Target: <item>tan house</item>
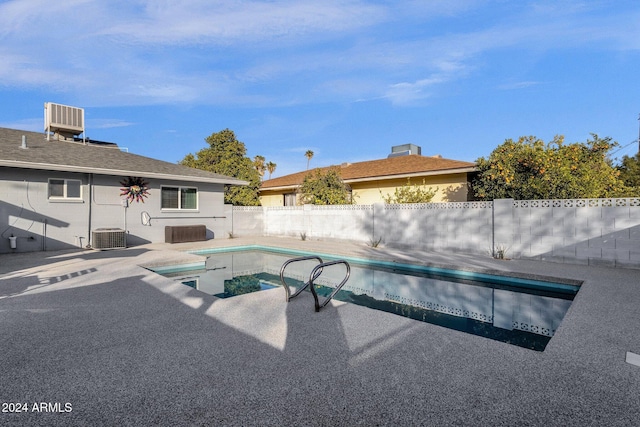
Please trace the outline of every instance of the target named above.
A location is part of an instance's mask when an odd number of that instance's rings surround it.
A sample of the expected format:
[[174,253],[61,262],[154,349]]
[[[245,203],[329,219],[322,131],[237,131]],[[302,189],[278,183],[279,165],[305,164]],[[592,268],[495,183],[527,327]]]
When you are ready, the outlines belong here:
[[[385,159],[343,164],[339,166],[342,179],[351,189],[355,204],[370,204],[383,202],[383,196],[392,195],[396,188],[406,185],[409,179],[411,184],[423,184],[423,179],[426,186],[438,191],[432,201],[437,202],[469,201],[469,187],[470,177],[477,169],[474,163],[443,158],[439,156],[430,157],[421,155],[421,148],[411,143],[392,147],[392,153]],[[304,171],[264,181],[260,189],[260,199],[263,206],[290,206],[299,204],[298,189],[306,175],[314,171]],[[330,167],[319,168],[324,171]]]

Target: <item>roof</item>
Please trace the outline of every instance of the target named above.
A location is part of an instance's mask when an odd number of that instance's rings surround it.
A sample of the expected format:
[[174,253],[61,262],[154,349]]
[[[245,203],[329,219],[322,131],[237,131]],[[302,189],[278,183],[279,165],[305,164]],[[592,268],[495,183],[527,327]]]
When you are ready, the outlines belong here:
[[[400,156],[377,160],[343,164],[339,166],[333,166],[340,168],[342,180],[346,183],[350,183],[383,180],[384,179],[407,178],[421,176],[474,172],[476,168],[475,163],[448,159],[437,157],[430,157],[413,154]],[[300,185],[307,174],[312,172],[308,170],[264,181],[261,186],[261,190],[276,190]],[[315,168],[325,171],[331,167]]]
[[[89,173],[114,176],[138,176],[148,178],[167,179],[177,181],[189,181],[224,184],[241,185],[247,185],[246,181],[226,176],[121,151],[115,144],[74,142],[53,140],[47,141],[45,133],[41,133],[4,128],[0,128],[0,166],[44,170]],[[26,136],[26,149],[22,148],[22,135]]]

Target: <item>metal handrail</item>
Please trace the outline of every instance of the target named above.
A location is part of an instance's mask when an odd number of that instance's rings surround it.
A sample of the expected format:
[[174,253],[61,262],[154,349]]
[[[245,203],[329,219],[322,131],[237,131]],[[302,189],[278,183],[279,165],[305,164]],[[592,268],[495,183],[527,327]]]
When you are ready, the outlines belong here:
[[[321,308],[327,305],[330,300],[338,293],[343,286],[348,280],[350,276],[350,266],[347,261],[343,260],[336,260],[320,264],[312,270],[308,284],[313,295],[315,302],[315,311],[319,312]],[[344,264],[346,268],[346,273],[345,277],[342,281],[332,292],[321,304],[319,303],[318,296],[314,288],[313,283],[322,273],[324,268],[335,264]]]
[[[289,264],[300,261],[311,260],[315,259],[319,261],[321,266],[323,260],[318,256],[305,256],[291,259],[285,262],[282,266],[280,270],[280,279],[285,289],[286,295],[286,302],[289,302],[290,299],[297,296],[305,289],[309,286],[310,282],[322,274],[322,270],[314,277],[307,282],[299,289],[292,295],[291,294],[290,289],[284,277],[284,273],[285,269]],[[315,267],[314,271],[317,269]]]

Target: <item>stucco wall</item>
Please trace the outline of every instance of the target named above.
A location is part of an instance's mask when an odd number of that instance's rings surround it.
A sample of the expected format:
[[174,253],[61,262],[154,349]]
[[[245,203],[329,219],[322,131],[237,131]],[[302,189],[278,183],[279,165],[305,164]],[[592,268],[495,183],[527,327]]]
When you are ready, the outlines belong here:
[[[431,202],[463,202],[468,200],[468,192],[467,173],[460,174],[439,175],[424,177],[424,185],[425,189],[430,188],[437,191]],[[394,194],[395,189],[407,185],[407,178],[394,179],[362,182],[355,182],[349,183],[352,190],[354,204],[361,205],[366,205],[384,202],[383,197]],[[281,191],[269,190],[265,190],[260,193],[261,205],[265,207],[275,207],[284,205],[284,199],[283,194],[292,192],[292,190]],[[411,185],[423,185],[423,177],[417,177],[410,180]]]
[[284,206],[284,201],[283,192],[263,191],[260,194],[260,202],[262,206],[267,207],[275,207]]
[[[88,244],[87,238],[88,196],[86,175],[60,172],[47,173],[43,171],[2,168],[0,172],[0,252],[10,252],[9,236],[14,235],[17,239],[17,247],[14,251],[25,252],[43,250],[55,250]],[[57,178],[76,179],[82,181],[82,200],[74,201],[53,201],[48,198],[48,178]]]
[[[118,228],[127,230],[127,245],[164,241],[164,226],[171,225],[205,224],[209,238],[225,236],[230,228],[225,213],[222,184],[149,180],[149,195],[144,203],[133,203],[126,207],[122,205],[123,198],[120,194],[120,181],[125,177],[114,177],[99,175],[31,170],[3,167],[0,171],[0,253],[63,249],[75,247],[86,247],[90,242],[91,232],[99,228]],[[164,211],[160,209],[160,189],[162,185],[193,187],[198,189],[198,211]],[[48,196],[48,182],[50,178],[81,180],[82,186],[82,200],[51,200]],[[8,237],[12,234],[18,238],[16,249],[11,249]],[[143,225],[141,217],[144,211],[151,217],[150,225]]]
[[[431,202],[463,202],[468,200],[468,187],[466,182],[467,178],[467,174],[457,174],[455,175],[449,175],[425,177],[424,188],[429,189],[436,190],[436,193]],[[397,188],[407,185],[407,178],[401,179],[388,180],[373,182],[351,183],[355,204],[371,204],[383,202],[383,197],[390,195],[392,196]],[[422,178],[411,178],[410,185],[423,185]]]

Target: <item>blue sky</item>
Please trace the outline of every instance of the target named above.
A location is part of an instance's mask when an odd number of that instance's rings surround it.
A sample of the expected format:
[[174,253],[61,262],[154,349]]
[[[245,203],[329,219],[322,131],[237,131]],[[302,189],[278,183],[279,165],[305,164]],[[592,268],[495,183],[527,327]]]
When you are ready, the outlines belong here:
[[259,154],[278,165],[273,177],[306,169],[305,151],[313,150],[312,167],[384,158],[394,145],[412,143],[422,147],[422,154],[471,161],[488,154],[506,139],[533,134],[547,141],[561,133],[567,142],[586,141],[592,133],[611,137],[623,146],[614,157],[636,153],[640,107],[640,5],[635,1],[495,1],[435,0],[395,1],[271,0],[267,1],[161,0],[138,1],[40,0],[0,1],[0,126],[42,132],[44,101],[85,108],[87,137],[115,142],[131,152],[173,162],[206,146],[204,138],[227,127],[246,145],[249,158]]

